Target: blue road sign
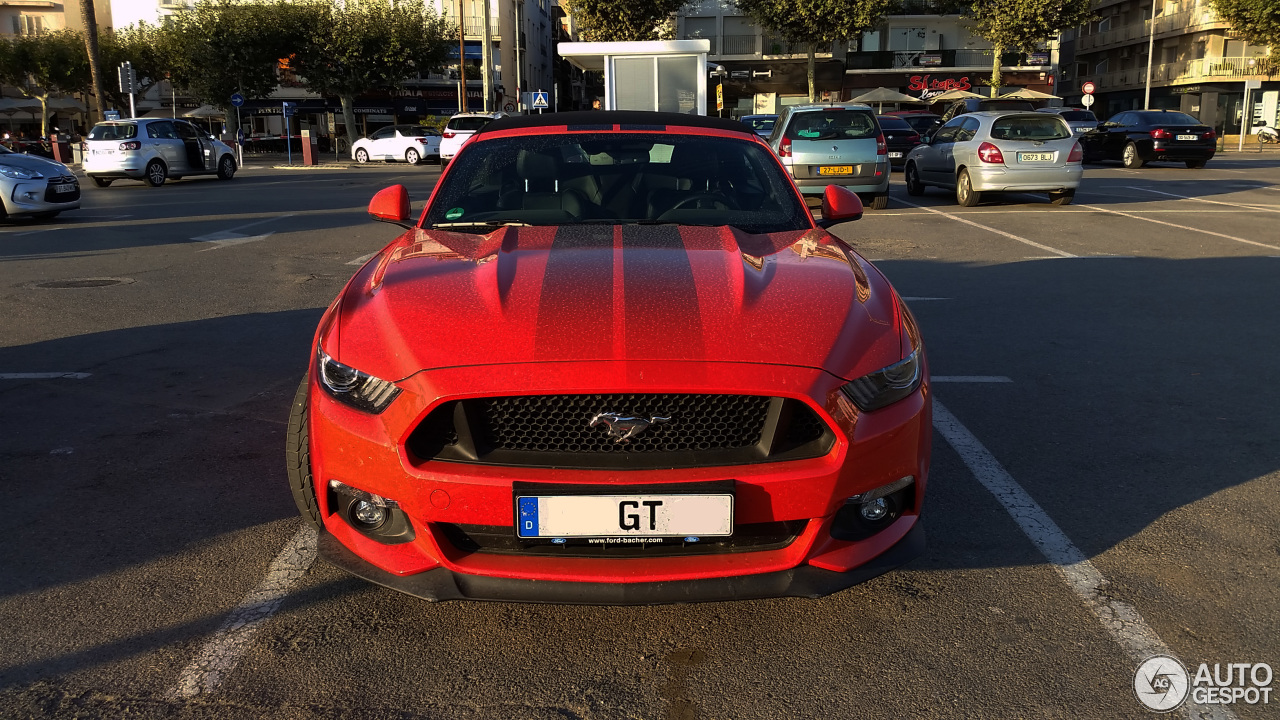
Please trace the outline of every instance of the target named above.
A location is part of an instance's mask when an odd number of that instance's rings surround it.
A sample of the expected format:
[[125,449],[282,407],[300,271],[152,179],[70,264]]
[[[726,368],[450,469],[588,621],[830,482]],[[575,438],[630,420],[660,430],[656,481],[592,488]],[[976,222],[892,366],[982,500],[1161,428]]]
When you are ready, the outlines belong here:
[[532,109],[539,110],[549,109],[548,93],[544,91],[538,91],[533,93]]
[[237,92],[231,95],[230,101],[233,106],[238,108],[244,105],[245,99],[243,95]]
[[103,112],[104,120],[111,121],[117,121],[121,119],[121,112],[114,110],[108,110]]
[[284,102],[282,104],[282,112],[285,117],[290,117],[296,114],[296,103]]

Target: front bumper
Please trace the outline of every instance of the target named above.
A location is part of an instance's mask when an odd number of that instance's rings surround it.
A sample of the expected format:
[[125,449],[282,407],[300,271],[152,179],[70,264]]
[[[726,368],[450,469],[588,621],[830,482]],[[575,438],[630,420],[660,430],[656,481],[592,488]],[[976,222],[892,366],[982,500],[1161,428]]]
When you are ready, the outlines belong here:
[[11,216],[19,216],[49,212],[57,212],[80,208],[80,193],[78,188],[71,199],[59,202],[46,200],[49,194],[49,185],[45,179],[22,180],[3,178],[0,182],[0,197],[5,213]]
[[[375,582],[427,598],[524,599],[545,602],[674,602],[683,600],[820,594],[858,583],[908,559],[895,556],[878,570],[860,571],[903,541],[916,525],[927,482],[931,438],[928,384],[913,396],[874,413],[858,413],[839,390],[842,380],[816,369],[724,363],[690,364],[633,361],[628,363],[568,363],[452,368],[419,373],[397,384],[403,392],[382,415],[367,415],[334,401],[311,379],[310,411],[311,469],[326,534],[361,563],[354,564],[339,551],[326,552],[335,563]],[[756,394],[795,398],[809,403],[836,433],[831,452],[816,458],[740,465],[653,470],[600,470],[482,465],[410,458],[404,442],[434,407],[457,398],[507,394],[513,386],[528,394],[615,392],[624,377],[631,392],[669,392],[674,385],[691,392]],[[629,486],[721,482],[735,482],[735,523],[799,522],[804,529],[784,547],[710,554],[606,557],[468,551],[449,539],[448,525],[509,527],[514,536],[513,485],[518,482],[566,485],[610,485],[624,492]],[[831,535],[836,515],[848,498],[911,474],[917,479],[909,507],[892,523],[863,540],[840,540]],[[413,529],[413,538],[390,545],[353,528],[330,500],[330,479],[396,501]],[[616,587],[632,585],[650,589],[622,590]]]
[[669,604],[745,600],[779,597],[823,597],[872,579],[906,563],[922,554],[927,546],[922,523],[916,523],[896,545],[867,563],[847,572],[837,572],[809,566],[752,575],[675,581],[631,583],[563,582],[488,577],[460,574],[441,567],[414,575],[400,576],[385,571],[361,559],[328,532],[321,532],[318,547],[321,557],[342,570],[384,587],[434,602],[457,600],[603,605]]
[[1010,167],[999,165],[974,165],[968,167],[973,188],[977,192],[1008,191],[1040,192],[1064,190],[1075,190],[1079,185],[1084,172],[1081,164],[1070,164],[1061,167],[1027,169]]

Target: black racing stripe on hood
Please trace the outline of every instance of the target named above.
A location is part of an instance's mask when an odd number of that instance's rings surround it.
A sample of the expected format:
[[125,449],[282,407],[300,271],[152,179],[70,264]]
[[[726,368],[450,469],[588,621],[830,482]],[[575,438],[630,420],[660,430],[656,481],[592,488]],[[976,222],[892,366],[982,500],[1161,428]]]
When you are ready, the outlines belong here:
[[679,228],[673,225],[624,225],[622,232],[626,352],[628,357],[643,358],[701,359],[704,355],[703,332],[695,280],[688,252]]
[[610,225],[566,225],[559,228],[548,255],[540,296],[535,343],[536,358],[549,360],[588,357],[608,357],[612,354],[613,336],[613,244],[614,228]]

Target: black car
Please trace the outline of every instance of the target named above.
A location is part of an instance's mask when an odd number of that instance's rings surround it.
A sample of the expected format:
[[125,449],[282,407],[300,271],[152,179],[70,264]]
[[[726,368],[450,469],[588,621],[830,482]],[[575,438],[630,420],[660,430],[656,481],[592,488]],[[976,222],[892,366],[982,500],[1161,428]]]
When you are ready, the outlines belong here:
[[905,162],[906,154],[913,148],[921,143],[921,136],[904,118],[890,115],[881,115],[877,118],[886,142],[889,160],[892,167],[901,167]]
[[1189,168],[1201,168],[1215,155],[1217,135],[1214,130],[1186,113],[1164,110],[1137,110],[1118,113],[1096,129],[1080,137],[1086,161],[1119,160],[1127,168],[1136,169],[1152,161],[1184,161]]
[[943,124],[956,116],[974,112],[997,111],[1019,111],[1032,112],[1036,110],[1035,105],[1029,101],[1015,98],[990,98],[975,97],[954,100],[945,111],[941,119]]

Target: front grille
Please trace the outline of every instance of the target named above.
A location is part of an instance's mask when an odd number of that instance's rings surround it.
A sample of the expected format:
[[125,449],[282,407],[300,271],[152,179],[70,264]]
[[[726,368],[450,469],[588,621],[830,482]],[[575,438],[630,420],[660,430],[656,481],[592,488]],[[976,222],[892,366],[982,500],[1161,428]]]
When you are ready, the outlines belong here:
[[[731,465],[816,457],[828,452],[834,440],[834,435],[805,402],[767,396],[665,393],[615,394],[514,396],[471,399],[446,403],[432,412],[411,435],[406,445],[411,456],[421,461],[436,460],[530,467],[566,467],[610,469],[645,469]],[[605,412],[640,420],[641,429],[632,437],[618,441],[626,421],[598,420],[594,428],[591,421]]]
[[[48,178],[45,199],[46,202],[53,202],[58,203],[69,202],[80,199],[80,190],[77,178],[73,175]],[[55,192],[55,187],[67,184],[74,185],[74,191],[61,193]]]
[[802,533],[808,520],[740,524],[735,527],[733,536],[725,538],[707,538],[695,543],[687,542],[681,538],[664,538],[662,542],[644,543],[603,544],[583,538],[568,539],[566,543],[552,543],[547,540],[533,541],[516,537],[513,527],[434,523],[433,528],[458,550],[470,553],[538,555],[557,557],[662,557],[767,551],[787,547]]

